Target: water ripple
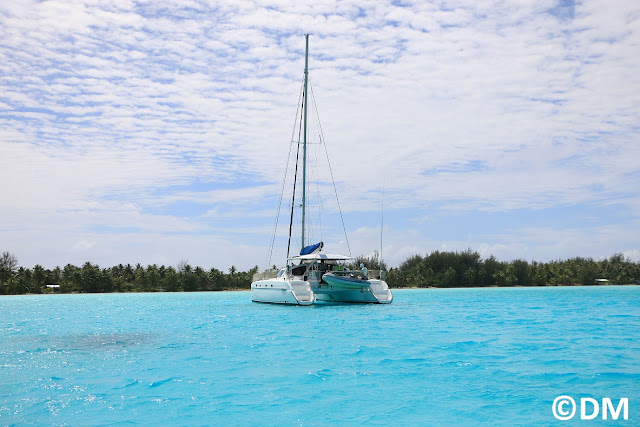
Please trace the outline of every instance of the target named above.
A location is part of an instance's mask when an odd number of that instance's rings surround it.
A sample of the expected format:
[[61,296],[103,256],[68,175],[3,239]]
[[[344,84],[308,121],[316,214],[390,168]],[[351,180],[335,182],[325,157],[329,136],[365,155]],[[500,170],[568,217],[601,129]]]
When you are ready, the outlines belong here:
[[29,297],[0,297],[4,325],[0,332],[0,413],[1,424],[168,424],[297,425],[374,424],[394,425],[457,424],[552,424],[551,403],[556,396],[628,397],[632,403],[640,400],[640,346],[636,331],[640,330],[640,287],[573,288],[398,290],[391,306],[323,304],[307,308],[252,304],[247,293],[65,295]]

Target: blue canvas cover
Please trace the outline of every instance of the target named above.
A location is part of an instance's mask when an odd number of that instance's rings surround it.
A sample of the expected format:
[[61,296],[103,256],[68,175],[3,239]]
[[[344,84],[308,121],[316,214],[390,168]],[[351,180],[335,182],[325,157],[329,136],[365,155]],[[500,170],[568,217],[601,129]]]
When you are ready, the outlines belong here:
[[319,242],[319,243],[305,247],[300,251],[300,255],[307,255],[312,253],[323,248],[323,242]]

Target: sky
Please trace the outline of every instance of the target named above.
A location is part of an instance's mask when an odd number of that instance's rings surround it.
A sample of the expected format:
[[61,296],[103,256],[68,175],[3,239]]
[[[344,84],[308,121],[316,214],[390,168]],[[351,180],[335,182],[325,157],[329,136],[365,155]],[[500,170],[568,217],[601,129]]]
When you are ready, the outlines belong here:
[[25,0],[0,3],[0,250],[14,253],[23,267],[92,263],[105,267],[129,263],[176,265],[180,262],[224,270],[284,263],[290,191],[286,189],[272,253],[270,249],[304,71],[304,33],[309,33],[310,78],[346,230],[346,239],[327,185],[323,185],[327,230],[321,234],[326,252],[368,255],[381,250],[386,263],[396,267],[409,256],[436,251],[476,250],[484,257],[546,261],[576,257],[606,258],[617,252],[640,262],[640,3],[625,1],[384,1],[318,0],[313,2],[244,0],[225,1]]

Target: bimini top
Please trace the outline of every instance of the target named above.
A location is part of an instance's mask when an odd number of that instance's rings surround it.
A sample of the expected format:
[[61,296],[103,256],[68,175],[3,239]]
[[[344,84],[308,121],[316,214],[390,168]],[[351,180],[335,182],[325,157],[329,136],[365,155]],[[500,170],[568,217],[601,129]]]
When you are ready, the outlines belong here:
[[302,255],[289,258],[287,259],[292,260],[299,260],[303,261],[304,260],[308,261],[315,260],[351,260],[355,259],[353,257],[335,254],[315,253],[311,253],[313,254]]

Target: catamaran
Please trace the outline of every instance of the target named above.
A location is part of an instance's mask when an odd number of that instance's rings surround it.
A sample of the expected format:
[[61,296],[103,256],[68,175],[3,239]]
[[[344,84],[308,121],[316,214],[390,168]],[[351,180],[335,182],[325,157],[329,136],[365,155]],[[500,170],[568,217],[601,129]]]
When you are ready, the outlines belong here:
[[[351,256],[323,253],[324,242],[309,244],[305,235],[305,225],[307,205],[307,185],[308,105],[309,79],[308,75],[309,43],[309,35],[305,34],[305,64],[302,94],[302,140],[295,141],[302,147],[302,161],[301,244],[299,254],[292,256],[287,253],[286,266],[279,269],[271,269],[254,275],[251,290],[252,300],[256,302],[302,305],[312,305],[317,301],[359,303],[390,303],[394,300],[392,293],[384,279],[384,270],[356,270],[347,268],[356,260]],[[293,223],[293,209],[295,204],[292,200],[289,233],[289,248],[291,244],[291,231]],[[296,193],[296,180],[294,180],[294,200]],[[298,168],[296,159],[296,178]]]

